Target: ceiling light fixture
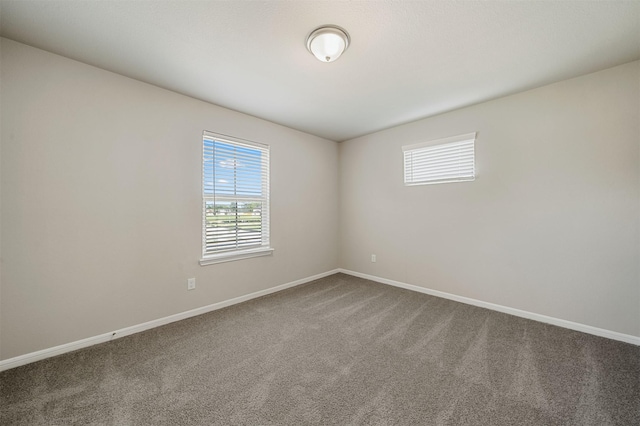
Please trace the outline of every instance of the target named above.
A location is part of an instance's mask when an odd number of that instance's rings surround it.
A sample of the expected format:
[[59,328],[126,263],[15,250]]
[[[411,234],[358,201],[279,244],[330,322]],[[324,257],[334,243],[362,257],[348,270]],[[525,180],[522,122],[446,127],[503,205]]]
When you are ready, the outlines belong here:
[[321,62],[332,62],[339,58],[342,54],[349,46],[350,42],[350,38],[347,32],[343,29],[337,26],[331,25],[326,25],[318,28],[311,32],[307,39],[306,45],[308,50]]

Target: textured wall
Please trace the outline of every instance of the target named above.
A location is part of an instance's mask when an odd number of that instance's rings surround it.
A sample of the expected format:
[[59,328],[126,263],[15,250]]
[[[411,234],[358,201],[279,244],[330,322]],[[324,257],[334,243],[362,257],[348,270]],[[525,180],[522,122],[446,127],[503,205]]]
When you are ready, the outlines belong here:
[[[343,268],[636,336],[640,336],[639,226],[640,62],[628,64],[400,126],[342,143],[340,147],[340,220],[341,226],[340,257]],[[401,146],[408,144],[477,131],[476,148],[477,181],[472,182],[404,187]],[[370,254],[377,253],[377,263],[370,263]]]
[[[2,198],[1,347],[0,360],[156,319],[331,270],[337,267],[337,236],[338,144],[193,99],[2,38],[2,121],[1,172]],[[201,136],[204,129],[271,145],[271,240],[276,252],[271,256],[201,267],[198,263],[201,247]],[[197,278],[197,290],[186,292],[186,278]]]

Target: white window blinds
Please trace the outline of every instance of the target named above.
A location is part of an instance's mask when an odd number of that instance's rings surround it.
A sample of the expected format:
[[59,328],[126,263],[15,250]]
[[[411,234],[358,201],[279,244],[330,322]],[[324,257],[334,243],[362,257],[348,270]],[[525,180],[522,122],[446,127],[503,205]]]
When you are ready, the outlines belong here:
[[223,253],[238,253],[269,246],[269,147],[264,145],[206,132],[203,133],[203,258]]
[[465,181],[471,181],[475,179],[475,133],[471,133],[402,147],[404,154],[404,185],[430,184]]

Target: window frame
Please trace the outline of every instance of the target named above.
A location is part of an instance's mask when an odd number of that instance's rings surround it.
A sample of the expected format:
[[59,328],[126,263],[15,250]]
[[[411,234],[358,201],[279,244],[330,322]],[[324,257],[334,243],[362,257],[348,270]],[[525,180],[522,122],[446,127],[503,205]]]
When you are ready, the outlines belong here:
[[[204,130],[202,136],[202,169],[201,182],[202,188],[201,192],[202,198],[201,239],[201,258],[199,262],[201,266],[250,258],[271,255],[274,250],[270,245],[270,146],[265,144]],[[261,169],[262,180],[261,196],[234,195],[220,194],[216,197],[216,192],[208,194],[205,190],[207,175],[205,168],[206,156],[205,149],[206,141],[220,142],[234,146],[260,150],[263,155]],[[262,243],[258,246],[252,246],[248,248],[233,249],[215,252],[207,251],[207,202],[219,200],[232,201],[232,199],[248,201],[260,201],[262,205],[260,213],[261,221],[261,237]],[[215,147],[214,149],[214,172],[215,170]]]
[[[465,182],[474,181],[476,177],[475,150],[476,132],[437,139],[415,144],[402,146],[403,156],[403,170],[404,186],[426,185],[459,182]],[[452,146],[458,144],[462,145],[466,142],[471,142],[471,175],[461,173],[458,175],[447,176],[438,178],[436,174],[444,172],[441,169],[434,173],[433,172],[433,167],[438,168],[453,166],[452,162],[464,163],[463,158],[464,155],[468,156],[468,152],[457,157],[454,155],[449,155],[445,158],[440,160],[440,164],[436,165],[431,165],[432,169],[424,167],[424,162],[428,161],[423,156],[423,169],[415,172],[416,162],[413,155],[425,154],[427,150],[432,148],[441,147],[446,150],[446,145],[452,145],[448,149],[452,150],[456,148]],[[419,180],[413,175],[422,173],[424,178],[428,172],[432,172],[433,174],[431,178]],[[409,173],[407,165],[411,163],[411,170]],[[470,148],[462,146],[460,150]],[[465,172],[469,170],[468,165],[466,165]],[[450,163],[443,166],[442,162]],[[408,155],[412,156],[408,162]],[[431,154],[441,156],[443,154]],[[453,171],[456,167],[450,167]],[[430,161],[434,161],[433,156]],[[411,179],[407,178],[411,174]]]

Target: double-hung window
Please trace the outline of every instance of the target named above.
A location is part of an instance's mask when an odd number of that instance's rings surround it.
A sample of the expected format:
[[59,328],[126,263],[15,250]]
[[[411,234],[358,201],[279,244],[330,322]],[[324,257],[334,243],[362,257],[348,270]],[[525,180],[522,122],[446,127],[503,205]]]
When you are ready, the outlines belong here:
[[202,258],[199,264],[203,265],[271,254],[273,250],[269,244],[269,146],[205,131],[203,135],[203,177]]
[[402,147],[404,155],[404,185],[414,185],[468,181],[475,180],[475,145],[476,133],[471,133]]

